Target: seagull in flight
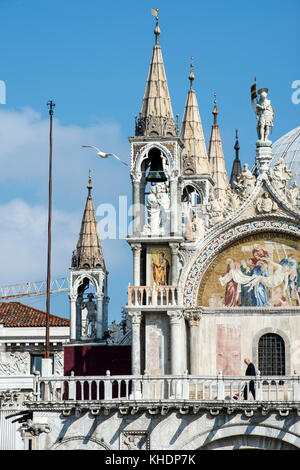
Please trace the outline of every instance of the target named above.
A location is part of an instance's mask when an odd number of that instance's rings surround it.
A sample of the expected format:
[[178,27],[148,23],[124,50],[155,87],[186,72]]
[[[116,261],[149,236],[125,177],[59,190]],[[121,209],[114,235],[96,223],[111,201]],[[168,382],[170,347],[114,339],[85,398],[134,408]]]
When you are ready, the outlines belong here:
[[100,150],[100,149],[95,146],[86,145],[82,145],[82,147],[87,148],[91,148],[97,150],[97,151],[96,155],[101,157],[102,158],[108,158],[109,156],[113,156],[117,159],[122,163],[127,166],[128,166],[128,164],[120,159],[118,156],[112,153],[105,153]]

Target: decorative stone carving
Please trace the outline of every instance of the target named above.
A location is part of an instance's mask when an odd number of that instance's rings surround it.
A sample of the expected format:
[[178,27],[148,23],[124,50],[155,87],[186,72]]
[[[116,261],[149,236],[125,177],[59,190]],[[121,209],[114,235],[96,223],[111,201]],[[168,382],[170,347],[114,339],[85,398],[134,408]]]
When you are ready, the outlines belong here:
[[207,206],[207,211],[209,218],[208,224],[210,228],[211,227],[217,224],[223,220],[223,209],[221,203],[218,199],[214,197],[213,193],[211,193],[209,197],[209,200]]
[[278,161],[274,167],[269,170],[269,178],[274,188],[279,194],[281,196],[285,197],[287,192],[287,185],[293,176],[292,173],[285,164],[284,162],[284,158],[280,157]]
[[55,368],[55,375],[61,375],[61,377],[64,373],[64,356],[63,352],[56,352],[55,355],[55,362],[54,360]]
[[232,190],[230,186],[228,186],[228,188],[226,190],[226,197],[225,212],[224,212],[226,216],[230,215],[230,214],[236,210],[237,210],[240,205],[241,201],[240,201],[236,192]]
[[142,176],[142,172],[134,171],[133,170],[130,174],[132,181],[132,182],[137,183],[139,183],[141,180]]
[[0,392],[0,399],[1,407],[11,407],[16,405],[19,397],[20,397],[21,394],[20,391],[16,390],[6,390]]
[[278,205],[271,198],[268,192],[264,192],[255,202],[255,206],[257,213],[263,214],[268,213],[274,212],[278,209]]
[[299,209],[300,205],[300,201],[299,197],[300,195],[300,191],[299,187],[295,181],[292,186],[288,189],[287,194],[287,199],[290,204],[298,209]]
[[123,323],[125,322],[122,322],[118,324],[114,321],[112,321],[111,325],[108,326],[109,337],[107,340],[107,344],[112,345],[120,344],[119,343],[124,336],[124,335],[126,331],[126,324]]
[[38,436],[43,433],[50,433],[51,429],[49,425],[47,424],[34,423],[33,420],[29,419],[22,425],[22,430],[27,433],[31,434],[33,436]]
[[124,431],[122,434],[122,439],[121,450],[146,450],[150,449],[149,442],[148,432],[144,431]]
[[170,318],[170,323],[172,324],[176,324],[180,322],[183,317],[183,313],[181,311],[177,310],[175,311],[168,311],[167,314]]
[[195,158],[187,155],[187,156],[184,157],[183,164],[184,170],[184,174],[188,175],[192,175],[197,173],[196,172]]
[[133,324],[137,324],[139,325],[141,321],[142,315],[143,314],[139,311],[129,311],[128,314],[131,318],[131,323]]
[[202,317],[202,311],[200,310],[196,311],[190,310],[192,311],[185,311],[184,316],[188,322],[190,326],[198,326],[200,321]]
[[139,117],[136,123],[135,134],[137,136],[157,135],[164,136],[170,135],[171,136],[177,136],[177,133],[174,119],[169,117],[162,117],[149,115],[145,117]]
[[0,375],[10,376],[17,375],[22,375],[30,373],[30,353],[26,351],[27,352],[22,352],[16,351],[18,352],[0,352]]
[[170,207],[169,188],[167,182],[161,182],[155,184],[151,186],[149,195],[147,201],[148,222],[144,228],[144,233],[154,235],[165,234],[169,233],[169,213]]
[[244,168],[240,175],[239,175],[238,179],[239,180],[234,182],[236,192],[240,201],[242,202],[249,198],[253,191],[255,187],[256,183],[256,178],[249,169],[248,163],[244,163]]

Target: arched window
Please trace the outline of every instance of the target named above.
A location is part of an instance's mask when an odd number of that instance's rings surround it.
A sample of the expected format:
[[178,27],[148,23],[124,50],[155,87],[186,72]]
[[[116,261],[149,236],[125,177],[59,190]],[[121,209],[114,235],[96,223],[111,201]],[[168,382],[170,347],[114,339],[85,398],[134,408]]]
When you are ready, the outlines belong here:
[[273,333],[269,333],[264,335],[259,339],[258,350],[258,368],[262,375],[270,376],[274,375],[276,376],[285,375],[285,346],[284,341],[281,336]]

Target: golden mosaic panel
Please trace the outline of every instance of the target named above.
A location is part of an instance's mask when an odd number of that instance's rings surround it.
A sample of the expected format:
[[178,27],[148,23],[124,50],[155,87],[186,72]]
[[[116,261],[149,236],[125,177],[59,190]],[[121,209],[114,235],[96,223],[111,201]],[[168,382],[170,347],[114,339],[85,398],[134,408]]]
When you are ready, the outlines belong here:
[[300,243],[298,237],[279,235],[268,231],[268,233],[253,235],[239,240],[219,254],[211,264],[203,276],[198,293],[197,304],[211,308],[226,307],[286,307],[300,305]]
[[157,286],[166,285],[170,285],[171,271],[171,252],[169,247],[151,247],[150,250],[150,270],[151,274],[150,277],[150,281],[151,287],[155,281]]

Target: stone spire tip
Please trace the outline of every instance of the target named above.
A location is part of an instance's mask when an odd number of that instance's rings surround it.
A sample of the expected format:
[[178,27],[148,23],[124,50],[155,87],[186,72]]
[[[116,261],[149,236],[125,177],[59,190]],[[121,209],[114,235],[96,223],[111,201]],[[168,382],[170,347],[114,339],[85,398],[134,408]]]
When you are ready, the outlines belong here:
[[189,77],[188,77],[190,81],[190,89],[194,88],[193,87],[193,82],[195,78],[194,72],[193,69],[194,65],[193,67],[193,56],[191,57],[190,72]]
[[214,93],[214,107],[212,113],[214,116],[214,125],[217,125],[217,115],[219,114],[217,106],[216,95],[216,93]]
[[159,45],[159,36],[161,32],[158,21],[158,16],[157,18],[156,25],[154,30],[155,38],[155,45]]
[[89,178],[87,187],[88,191],[88,195],[91,196],[91,191],[93,187],[91,179],[91,171],[89,168]]

